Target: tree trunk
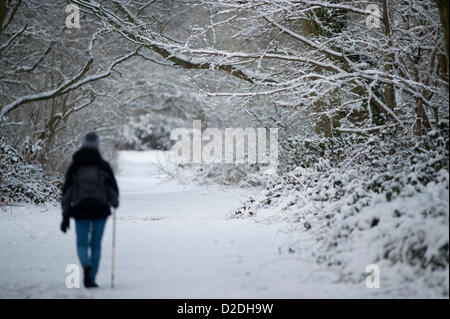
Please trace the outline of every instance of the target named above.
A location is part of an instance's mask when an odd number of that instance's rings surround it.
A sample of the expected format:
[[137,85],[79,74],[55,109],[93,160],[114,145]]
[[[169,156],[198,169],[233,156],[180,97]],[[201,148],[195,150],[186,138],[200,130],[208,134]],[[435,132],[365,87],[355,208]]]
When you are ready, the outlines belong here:
[[[316,134],[322,134],[326,137],[331,137],[332,135],[331,119],[325,115],[321,115],[316,119],[315,124],[315,130]],[[302,22],[302,27],[303,35],[306,37],[316,34],[312,22],[305,18]],[[325,110],[324,104],[322,100],[318,99],[317,101],[313,103],[313,111],[317,113],[324,112]],[[320,74],[322,70],[320,69],[315,70]],[[311,95],[316,95],[315,93]]]
[[420,136],[425,135],[431,130],[431,125],[429,121],[428,117],[422,102],[418,100],[417,101],[417,110],[416,114],[417,118],[416,119],[416,135]]
[[[390,109],[394,109],[396,107],[395,88],[393,84],[387,84],[384,91],[385,103]],[[389,19],[388,8],[387,0],[382,0],[383,10],[383,14],[382,19],[384,26],[384,34],[388,37],[390,37],[391,32]],[[393,53],[386,56],[385,60],[385,64],[384,68],[385,72],[391,74],[392,72],[393,66],[392,64],[394,60],[394,55]],[[393,44],[389,38],[388,42],[389,47]]]
[[3,26],[6,15],[7,10],[6,9],[6,0],[0,0],[0,34],[1,34],[3,30]]
[[441,24],[443,29],[445,42],[446,44],[446,56],[447,72],[448,74],[449,64],[449,4],[448,0],[435,0],[436,4],[438,5],[440,16]]

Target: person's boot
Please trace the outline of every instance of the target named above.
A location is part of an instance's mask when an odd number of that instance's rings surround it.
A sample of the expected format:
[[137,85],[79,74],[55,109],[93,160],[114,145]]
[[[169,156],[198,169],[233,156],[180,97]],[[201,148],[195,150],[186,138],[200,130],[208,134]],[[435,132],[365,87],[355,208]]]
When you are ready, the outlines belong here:
[[87,288],[96,288],[99,286],[92,280],[91,275],[91,268],[90,266],[86,266],[85,268],[84,266],[84,286]]

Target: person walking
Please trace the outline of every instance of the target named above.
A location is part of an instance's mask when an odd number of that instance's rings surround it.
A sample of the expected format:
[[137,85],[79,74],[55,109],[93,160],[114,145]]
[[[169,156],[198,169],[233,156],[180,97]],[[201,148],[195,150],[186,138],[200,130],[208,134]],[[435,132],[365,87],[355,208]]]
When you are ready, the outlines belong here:
[[73,156],[73,160],[68,169],[62,191],[62,203],[63,219],[61,225],[61,231],[65,233],[70,226],[70,218],[75,219],[77,253],[84,272],[84,287],[89,288],[99,287],[95,281],[100,262],[101,242],[107,218],[111,214],[110,207],[117,208],[119,192],[116,180],[110,165],[102,157],[99,151],[99,137],[94,133],[87,133],[83,139],[81,147]]

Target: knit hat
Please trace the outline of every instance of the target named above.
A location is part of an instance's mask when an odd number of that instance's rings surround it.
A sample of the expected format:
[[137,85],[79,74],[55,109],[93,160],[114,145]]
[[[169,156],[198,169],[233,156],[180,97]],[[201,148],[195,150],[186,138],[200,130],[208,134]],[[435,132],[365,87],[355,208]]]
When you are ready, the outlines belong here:
[[98,149],[99,147],[99,138],[95,133],[91,132],[91,133],[86,134],[83,139],[81,147],[83,148],[87,148]]

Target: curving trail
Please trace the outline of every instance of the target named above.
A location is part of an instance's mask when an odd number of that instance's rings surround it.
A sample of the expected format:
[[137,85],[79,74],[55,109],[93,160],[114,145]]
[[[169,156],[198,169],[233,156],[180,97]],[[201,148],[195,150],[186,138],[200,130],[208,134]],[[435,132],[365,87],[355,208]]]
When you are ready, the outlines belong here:
[[151,163],[164,162],[164,155],[159,152],[120,152],[118,181],[121,192],[121,205],[118,210],[117,233],[116,288],[110,289],[110,275],[112,222],[108,221],[102,248],[102,260],[97,281],[101,288],[96,290],[68,289],[65,285],[67,264],[78,264],[75,249],[75,238],[73,220],[68,234],[64,235],[59,231],[60,208],[31,205],[10,207],[0,213],[0,298],[270,298],[373,297],[376,292],[368,289],[362,284],[337,284],[338,275],[322,269],[311,260],[305,260],[287,253],[279,254],[281,250],[298,238],[293,239],[288,232],[279,231],[284,226],[279,223],[271,224],[256,222],[251,219],[228,219],[226,214],[258,191],[217,186],[203,186],[181,185],[171,181],[165,182]]

